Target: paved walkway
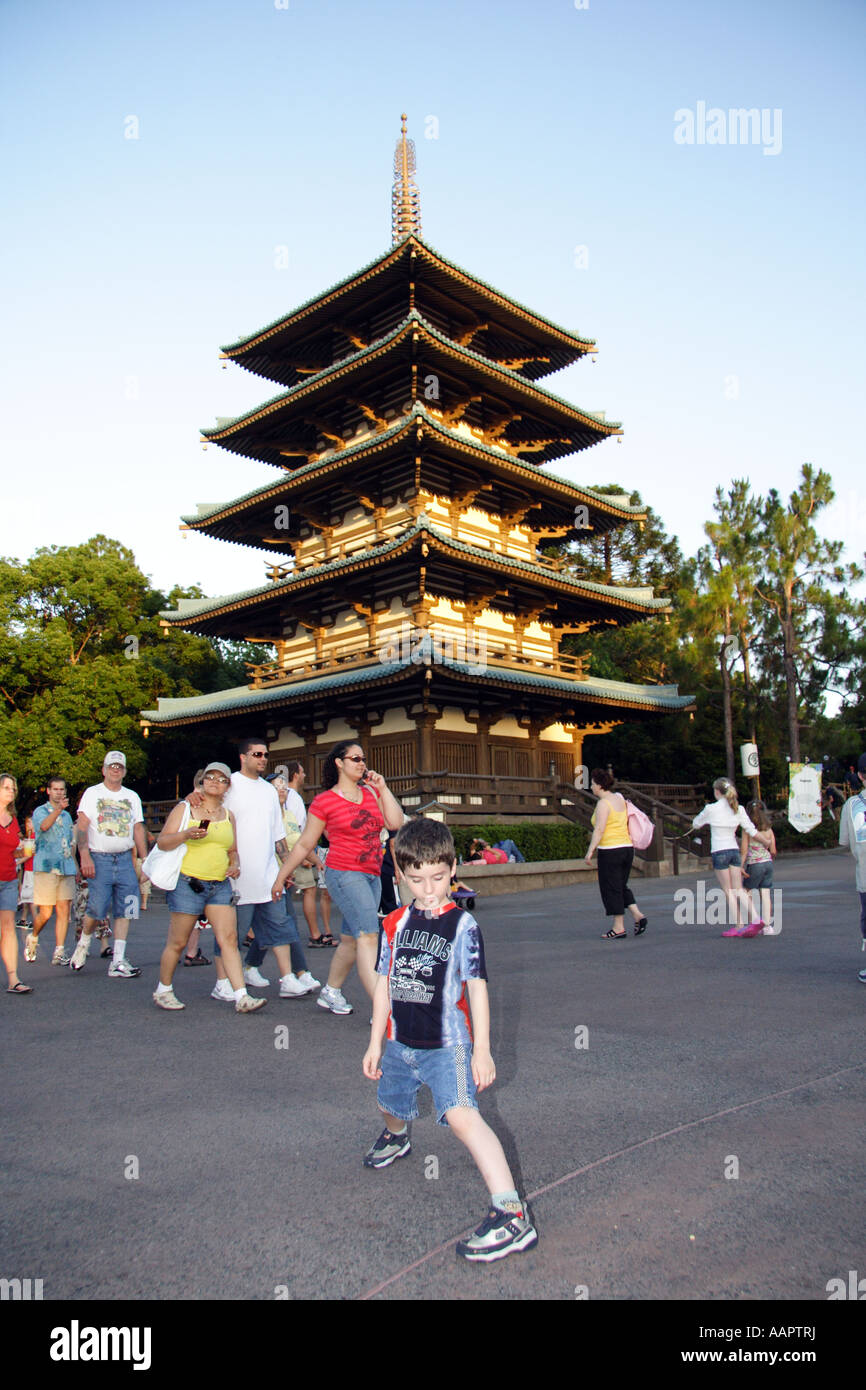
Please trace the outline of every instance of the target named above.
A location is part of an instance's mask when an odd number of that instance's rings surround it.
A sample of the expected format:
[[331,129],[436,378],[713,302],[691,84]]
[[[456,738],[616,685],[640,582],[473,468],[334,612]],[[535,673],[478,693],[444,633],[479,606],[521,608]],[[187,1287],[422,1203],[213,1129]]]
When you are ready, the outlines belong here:
[[[695,877],[637,883],[650,926],[643,938],[608,944],[595,884],[478,901],[490,970],[496,1086],[481,1099],[531,1200],[542,1240],[535,1251],[480,1270],[456,1260],[452,1243],[484,1215],[486,1194],[470,1159],[423,1103],[410,1158],[379,1174],[362,1169],[360,1158],[378,1131],[374,1087],[360,1075],[369,1009],[354,975],[346,987],[357,1012],[337,1019],[308,1000],[278,1001],[247,1018],[210,999],[211,969],[177,971],[185,1013],[161,1013],[150,1002],[168,916],[154,909],[133,930],[130,957],[145,970],[137,981],[113,980],[94,956],[79,975],[49,967],[47,948],[23,974],[37,989],[29,998],[4,998],[4,1277],[42,1278],[45,1299],[192,1299],[355,1298],[589,1299],[827,1299],[826,1282],[865,1267],[862,1177],[866,1052],[857,902],[850,855],[832,852],[782,859],[783,929],[778,937],[724,941],[717,926],[675,924],[674,893],[695,890]],[[330,953],[309,952],[312,971],[323,979]]]

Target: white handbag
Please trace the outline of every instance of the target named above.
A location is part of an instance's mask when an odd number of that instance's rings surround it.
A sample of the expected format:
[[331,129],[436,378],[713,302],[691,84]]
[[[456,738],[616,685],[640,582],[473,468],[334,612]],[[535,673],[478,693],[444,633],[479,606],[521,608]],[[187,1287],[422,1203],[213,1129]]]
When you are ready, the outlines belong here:
[[[142,873],[157,887],[166,891],[171,891],[176,887],[183,859],[188,848],[185,842],[168,851],[164,851],[155,846],[150,851],[142,864]],[[191,819],[191,810],[188,802],[184,802],[184,810],[182,814],[179,831],[186,829]]]

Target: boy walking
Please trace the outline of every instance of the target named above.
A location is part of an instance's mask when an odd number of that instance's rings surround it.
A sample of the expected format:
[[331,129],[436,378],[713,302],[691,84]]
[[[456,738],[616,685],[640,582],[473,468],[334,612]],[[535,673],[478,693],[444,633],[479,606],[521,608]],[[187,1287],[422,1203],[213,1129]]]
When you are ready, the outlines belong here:
[[494,1082],[495,1068],[489,1046],[489,1004],[483,942],[476,920],[449,899],[451,878],[456,869],[456,852],[450,831],[439,822],[421,819],[406,823],[390,842],[396,869],[415,896],[412,905],[391,911],[382,922],[370,1044],[362,1062],[366,1078],[379,1081],[377,1102],[387,1125],[364,1159],[365,1167],[384,1168],[411,1151],[407,1121],[417,1117],[417,1093],[423,1083],[431,1089],[439,1125],[448,1125],[471,1153],[490,1192],[490,1210],[470,1239],[457,1243],[457,1254],[470,1261],[489,1262],[535,1246],[539,1237],[518,1194],[500,1141],[480,1115],[475,1096]]

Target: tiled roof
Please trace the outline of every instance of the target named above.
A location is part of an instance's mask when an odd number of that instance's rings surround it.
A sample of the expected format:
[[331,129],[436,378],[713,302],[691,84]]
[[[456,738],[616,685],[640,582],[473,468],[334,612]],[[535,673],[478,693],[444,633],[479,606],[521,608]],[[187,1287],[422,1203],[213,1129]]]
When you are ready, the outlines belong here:
[[291,470],[282,478],[223,503],[201,505],[195,514],[181,516],[184,522],[194,524],[242,503],[264,497],[282,488],[287,482],[313,475],[325,464],[330,464],[360,453],[374,445],[379,446],[419,419],[448,438],[502,461],[536,471],[540,475],[571,490],[576,495],[587,496],[625,515],[644,516],[647,506],[618,500],[627,497],[627,493],[605,494],[563,478],[538,465],[448,426],[431,414],[422,402],[415,401],[409,414],[400,417],[380,433],[371,432],[341,450],[327,450],[322,452],[316,461]]
[[169,621],[183,622],[245,599],[289,591],[300,583],[319,576],[334,575],[351,568],[360,559],[382,558],[424,532],[446,546],[488,562],[494,561],[538,577],[547,577],[568,586],[617,601],[637,604],[650,611],[668,608],[668,600],[648,596],[646,589],[612,586],[574,577],[566,571],[554,571],[518,558],[487,550],[455,539],[432,524],[422,511],[414,525],[392,540],[362,551],[355,551],[351,556],[304,568],[286,579],[233,594],[201,599],[180,599],[177,610],[163,610],[159,616]]
[[572,338],[588,346],[594,346],[596,341],[566,329],[473,274],[465,270],[431,246],[416,234],[409,233],[399,242],[348,276],[336,282],[268,324],[240,338],[234,343],[223,346],[221,350],[226,353],[237,352],[246,345],[278,328],[343,288],[348,288],[355,281],[395,256],[411,238],[425,251],[450,269],[493,294],[521,313],[544,324],[559,334]]
[[393,330],[318,372],[310,375],[297,384],[238,416],[229,418],[212,427],[203,427],[199,432],[206,438],[211,439],[261,415],[278,405],[290,403],[292,399],[337,372],[379,351],[412,326],[419,325],[436,341],[453,352],[473,360],[490,372],[505,377],[524,392],[534,393],[549,402],[594,422],[605,432],[611,434],[621,430],[621,423],[607,420],[597,413],[586,410],[550,392],[511,369],[497,363],[470,348],[459,345],[438,330],[414,308]]
[[[344,671],[257,690],[244,686],[205,695],[175,699],[159,699],[159,709],[141,711],[141,717],[153,723],[254,709],[353,686],[379,685],[384,679],[418,667],[411,659],[364,668]],[[516,687],[520,686],[565,694],[572,700],[587,699],[642,706],[646,708],[672,712],[685,709],[695,701],[692,695],[679,695],[676,686],[646,686],[600,679],[570,680],[491,665],[484,674],[489,686],[499,682]],[[433,664],[477,680],[478,668],[444,658]]]

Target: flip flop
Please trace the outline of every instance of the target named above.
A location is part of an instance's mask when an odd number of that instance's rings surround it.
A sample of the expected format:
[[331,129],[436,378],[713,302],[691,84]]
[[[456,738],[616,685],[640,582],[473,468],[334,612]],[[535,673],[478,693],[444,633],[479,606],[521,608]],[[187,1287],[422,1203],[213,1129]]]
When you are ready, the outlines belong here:
[[8,987],[6,992],[13,994],[28,994],[33,992],[32,987],[26,985],[22,982],[18,981],[15,986]]

